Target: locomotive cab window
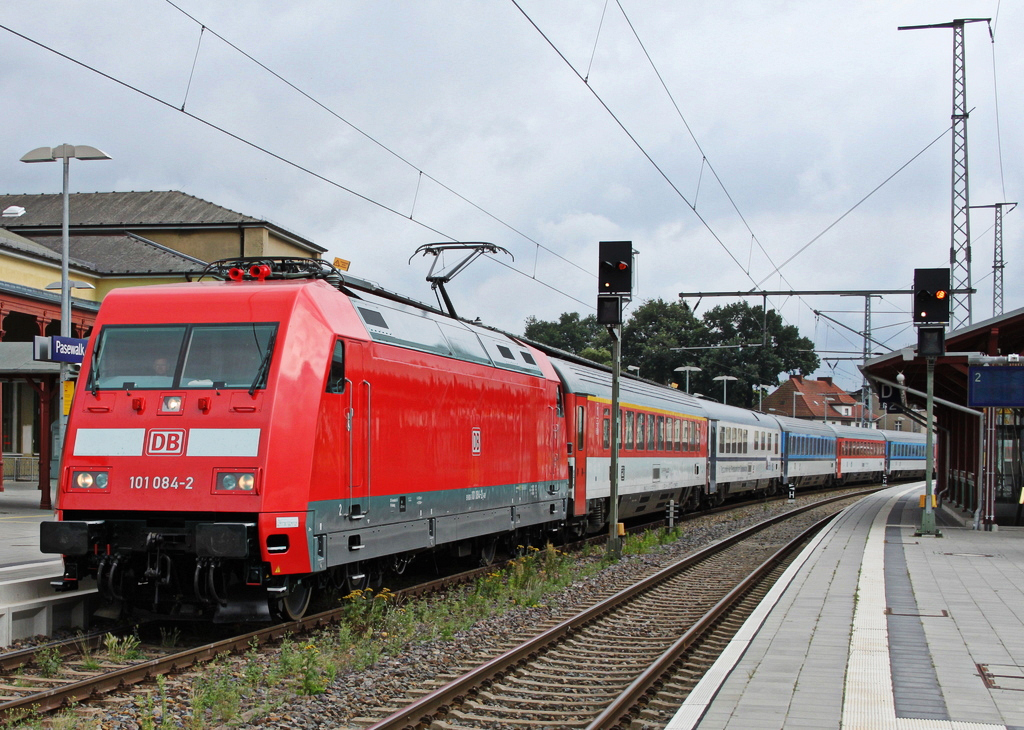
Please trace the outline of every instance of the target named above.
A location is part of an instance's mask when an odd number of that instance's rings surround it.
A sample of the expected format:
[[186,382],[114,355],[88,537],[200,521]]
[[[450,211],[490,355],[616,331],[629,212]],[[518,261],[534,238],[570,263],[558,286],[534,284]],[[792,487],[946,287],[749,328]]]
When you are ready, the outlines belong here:
[[277,331],[277,323],[241,323],[235,324],[156,325],[130,326],[113,325],[102,328],[90,365],[89,387],[96,389],[141,389],[196,388],[253,389],[265,387]]
[[343,393],[345,389],[344,346],[343,341],[337,341],[335,344],[328,376],[326,390],[327,393]]

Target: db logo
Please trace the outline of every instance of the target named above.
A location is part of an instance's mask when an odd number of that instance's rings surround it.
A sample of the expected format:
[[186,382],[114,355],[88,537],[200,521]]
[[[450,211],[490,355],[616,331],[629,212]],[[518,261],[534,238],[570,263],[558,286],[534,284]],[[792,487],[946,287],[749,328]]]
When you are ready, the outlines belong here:
[[185,443],[185,430],[150,430],[148,433],[145,451],[146,455],[183,455]]

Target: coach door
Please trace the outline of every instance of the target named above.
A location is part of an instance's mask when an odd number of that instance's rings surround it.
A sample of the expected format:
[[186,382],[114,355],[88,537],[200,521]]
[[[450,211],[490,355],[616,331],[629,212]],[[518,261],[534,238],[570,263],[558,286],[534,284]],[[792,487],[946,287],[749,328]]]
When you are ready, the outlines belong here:
[[370,509],[370,497],[372,489],[372,442],[371,437],[373,400],[372,385],[365,375],[364,361],[366,356],[364,343],[352,341],[343,341],[345,352],[346,391],[348,396],[345,430],[343,434],[348,468],[347,480],[348,484],[347,503],[343,509],[349,520],[355,522],[367,519]]
[[719,435],[718,421],[708,420],[708,449],[709,459],[708,482],[708,493],[712,495],[717,494],[717,473],[720,460],[717,445]]
[[587,462],[586,399],[566,399],[574,406],[573,421],[572,455],[569,460],[570,480],[570,495],[573,502],[573,508],[572,513],[577,516],[585,515],[587,511],[586,493],[587,477],[586,470]]

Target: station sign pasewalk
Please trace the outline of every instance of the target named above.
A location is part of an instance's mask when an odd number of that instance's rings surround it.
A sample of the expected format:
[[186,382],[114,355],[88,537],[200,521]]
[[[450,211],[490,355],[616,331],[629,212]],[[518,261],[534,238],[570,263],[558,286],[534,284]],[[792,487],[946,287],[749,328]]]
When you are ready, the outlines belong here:
[[39,361],[81,363],[84,357],[88,339],[71,338],[58,336],[45,337],[35,336],[33,345],[33,359]]

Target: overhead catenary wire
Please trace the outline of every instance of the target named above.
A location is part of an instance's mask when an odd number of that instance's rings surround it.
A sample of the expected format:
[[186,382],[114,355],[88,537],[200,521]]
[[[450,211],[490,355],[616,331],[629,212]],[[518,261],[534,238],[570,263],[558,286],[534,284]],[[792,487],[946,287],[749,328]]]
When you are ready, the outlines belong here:
[[[172,103],[101,70],[3,24],[0,24],[0,29],[120,86],[185,116],[244,145],[260,152],[280,162],[392,214],[399,216],[443,238],[453,241],[457,238],[395,209],[388,205],[311,169],[198,115],[176,106]],[[502,263],[508,268],[575,302],[583,304],[590,309],[597,309],[594,305],[584,303],[572,295],[525,272]],[[493,218],[493,216],[453,191],[450,191],[458,197]],[[578,268],[582,268],[545,247],[540,246]],[[422,173],[432,180],[428,174]],[[442,183],[437,183],[447,189]]]
[[559,254],[482,207],[431,175],[414,163],[361,128],[325,104],[308,92],[301,88],[231,41],[202,22],[170,0],[164,1],[190,20],[208,31],[235,51],[335,118],[343,123],[370,142],[417,172],[421,177],[425,177],[456,197],[524,239],[545,250],[566,263],[596,278],[596,273],[583,267]]
[[[759,287],[769,278],[777,274],[785,281],[781,270],[871,197],[949,132],[952,127],[948,128],[848,209],[833,222],[780,265],[775,265],[771,257],[747,222],[735,201],[707,158],[658,69],[621,4],[620,0],[616,1],[633,34],[644,53],[702,157],[701,175],[706,164],[743,223],[751,235],[752,243],[756,242],[774,269],[758,282],[743,265],[697,209],[695,202],[691,202],[674,183],[646,149],[624,124],[589,82],[589,72],[585,79],[569,61],[561,51],[516,0],[511,1],[516,8],[572,72],[585,84],[592,95],[676,194],[691,210],[705,228],[741,271],[755,284],[755,288]],[[801,296],[798,300],[809,309],[814,310]],[[826,328],[834,329],[826,322]]]

